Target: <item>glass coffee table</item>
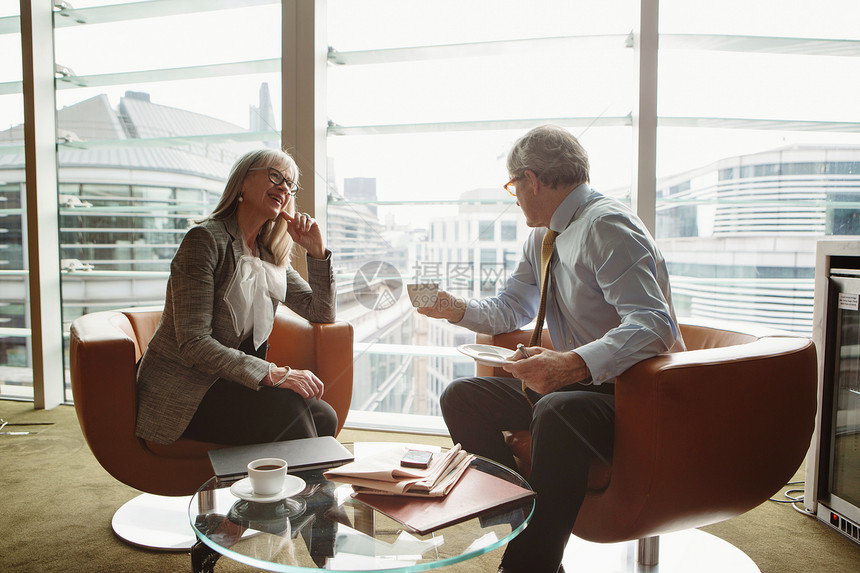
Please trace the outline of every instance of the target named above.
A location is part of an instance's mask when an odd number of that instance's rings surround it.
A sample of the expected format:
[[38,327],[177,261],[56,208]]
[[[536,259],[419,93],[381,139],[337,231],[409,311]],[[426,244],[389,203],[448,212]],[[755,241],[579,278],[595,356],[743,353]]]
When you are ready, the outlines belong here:
[[[353,498],[351,485],[329,481],[318,470],[296,473],[306,484],[303,490],[293,496],[274,503],[259,503],[238,497],[231,492],[232,482],[211,478],[192,497],[189,507],[189,517],[198,541],[192,549],[192,564],[194,572],[211,572],[220,555],[268,571],[295,572],[323,569],[331,571],[363,571],[367,570],[405,573],[428,570],[471,559],[503,546],[523,530],[531,516],[535,501],[529,499],[487,511],[476,517],[421,535],[411,531],[407,527]],[[529,485],[516,473],[490,460],[476,457],[471,467],[529,489]],[[345,444],[358,457],[379,444]]]

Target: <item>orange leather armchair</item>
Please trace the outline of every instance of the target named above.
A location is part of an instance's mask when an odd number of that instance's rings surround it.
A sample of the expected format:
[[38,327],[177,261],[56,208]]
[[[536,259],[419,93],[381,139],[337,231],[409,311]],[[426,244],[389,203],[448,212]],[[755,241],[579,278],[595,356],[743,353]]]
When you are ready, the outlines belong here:
[[[117,480],[136,489],[158,496],[189,496],[213,475],[207,452],[221,445],[184,439],[165,446],[142,440],[135,435],[137,403],[136,380],[136,364],[154,333],[162,313],[161,308],[148,307],[94,313],[82,316],[72,323],[70,335],[71,384],[77,416],[87,443],[98,461]],[[314,371],[326,385],[323,399],[333,406],[338,416],[338,433],[343,426],[351,402],[353,377],[353,328],[349,323],[317,324],[308,322],[281,306],[276,314],[267,358],[277,363]],[[156,548],[167,548],[127,538],[134,535],[116,531],[120,536],[133,543]],[[147,505],[151,500],[128,503]],[[120,527],[115,515],[114,530]]]
[[[718,522],[746,512],[769,498],[792,477],[805,457],[813,431],[816,408],[816,349],[809,338],[781,335],[757,327],[739,327],[706,321],[681,321],[681,329],[688,351],[646,359],[623,373],[616,381],[616,422],[613,460],[607,464],[596,462],[590,470],[588,492],[572,532],[577,537],[602,544],[640,539],[640,558],[646,566],[656,564],[656,536]],[[527,431],[505,434],[524,475],[529,475],[530,439]],[[513,348],[521,341],[527,345],[531,332],[520,331],[496,336],[478,335],[477,342]],[[508,376],[503,370],[479,365],[477,375]]]

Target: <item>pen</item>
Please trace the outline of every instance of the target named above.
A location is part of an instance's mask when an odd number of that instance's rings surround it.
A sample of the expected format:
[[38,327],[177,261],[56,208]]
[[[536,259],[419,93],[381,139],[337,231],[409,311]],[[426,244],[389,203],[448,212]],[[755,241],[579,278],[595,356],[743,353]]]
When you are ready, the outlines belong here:
[[527,350],[526,346],[521,343],[520,343],[518,344],[517,345],[517,350],[521,351],[523,355],[525,358],[529,358],[530,356]]

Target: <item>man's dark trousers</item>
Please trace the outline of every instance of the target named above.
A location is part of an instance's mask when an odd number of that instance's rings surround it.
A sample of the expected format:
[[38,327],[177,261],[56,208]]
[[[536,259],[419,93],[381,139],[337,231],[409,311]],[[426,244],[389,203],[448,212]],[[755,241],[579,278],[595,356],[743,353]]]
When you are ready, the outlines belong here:
[[537,493],[535,512],[526,529],[508,544],[502,563],[505,568],[514,571],[544,572],[553,573],[557,570],[586,491],[590,463],[594,460],[607,460],[611,458],[614,435],[614,385],[590,386],[574,384],[542,397],[536,402],[533,410],[523,394],[520,380],[500,377],[458,378],[446,388],[441,398],[442,413],[454,443],[460,443],[466,451],[491,459],[512,469],[517,469],[511,450],[504,441],[502,431],[530,430],[532,438],[530,484]]

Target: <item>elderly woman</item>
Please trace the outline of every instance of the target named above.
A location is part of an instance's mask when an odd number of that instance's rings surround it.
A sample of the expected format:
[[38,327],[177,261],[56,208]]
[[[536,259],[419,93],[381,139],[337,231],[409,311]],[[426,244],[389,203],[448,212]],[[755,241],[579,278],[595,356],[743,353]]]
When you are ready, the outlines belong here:
[[[182,437],[218,443],[237,445],[334,434],[337,426],[336,412],[321,398],[324,383],[312,372],[266,361],[267,339],[272,330],[275,310],[280,301],[311,322],[332,322],[335,318],[335,291],[330,255],[317,222],[306,214],[294,214],[299,172],[295,161],[281,150],[265,149],[246,153],[233,166],[220,202],[209,216],[187,232],[172,262],[162,319],[139,364],[137,436],[166,445]],[[307,250],[308,283],[290,266],[289,255],[294,242]]]

